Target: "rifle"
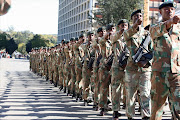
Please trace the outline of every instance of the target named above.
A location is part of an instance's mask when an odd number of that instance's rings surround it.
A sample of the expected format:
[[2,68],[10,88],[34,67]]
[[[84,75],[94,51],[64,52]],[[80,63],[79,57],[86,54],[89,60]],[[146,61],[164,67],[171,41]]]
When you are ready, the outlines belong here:
[[118,55],[118,62],[120,67],[124,69],[125,69],[126,65],[127,65],[127,61],[129,56],[129,51],[126,45],[125,44],[124,49],[121,53],[119,57]]
[[[146,49],[149,44],[151,40],[149,33],[146,37],[145,35],[145,40],[144,38],[138,49],[135,55],[132,56],[133,61],[138,64],[139,67],[142,67],[147,68],[152,65],[151,64],[149,61],[153,58],[153,52]],[[146,52],[144,52],[145,49]]]

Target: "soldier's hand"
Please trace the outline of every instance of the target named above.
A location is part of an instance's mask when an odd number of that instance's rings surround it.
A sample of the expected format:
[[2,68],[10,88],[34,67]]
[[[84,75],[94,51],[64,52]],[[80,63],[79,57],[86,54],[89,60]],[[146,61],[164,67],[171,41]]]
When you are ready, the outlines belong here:
[[119,32],[121,35],[124,31],[124,29],[121,29]]
[[172,18],[172,20],[173,24],[177,24],[180,20],[180,17],[176,15]]

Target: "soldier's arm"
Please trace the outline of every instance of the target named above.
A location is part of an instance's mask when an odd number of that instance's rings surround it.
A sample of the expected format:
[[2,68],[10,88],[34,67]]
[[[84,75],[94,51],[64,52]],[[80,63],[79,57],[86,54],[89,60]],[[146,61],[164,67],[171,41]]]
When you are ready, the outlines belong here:
[[129,30],[124,31],[123,35],[124,37],[125,42],[126,41],[130,40],[130,39],[134,34],[138,32],[138,31],[136,27],[137,26],[133,26],[128,29]]
[[115,32],[117,33],[112,37],[111,42],[114,43],[119,39],[121,38],[122,34],[122,32],[121,31],[117,31],[119,32]]
[[174,16],[174,17],[169,20],[168,20],[164,22],[162,22],[151,27],[150,26],[150,30],[151,38],[154,39],[155,39],[161,36],[166,33],[168,33],[168,31],[172,26],[173,24],[177,24],[179,22],[180,18],[180,17],[176,16]]

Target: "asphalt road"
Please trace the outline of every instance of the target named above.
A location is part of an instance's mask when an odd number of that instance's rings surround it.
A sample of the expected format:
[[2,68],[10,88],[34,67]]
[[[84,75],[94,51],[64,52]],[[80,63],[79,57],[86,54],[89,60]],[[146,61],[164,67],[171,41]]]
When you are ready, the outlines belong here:
[[[112,112],[108,112],[105,116],[102,117],[98,116],[99,112],[92,109],[92,103],[88,106],[83,106],[83,102],[77,102],[69,96],[67,96],[57,88],[44,79],[32,73],[29,69],[29,61],[21,59],[0,59],[0,116],[0,120],[42,120],[40,119],[47,120],[66,120],[70,119],[77,120],[83,120],[87,119],[92,120],[112,120]],[[164,108],[165,113],[163,116],[163,120],[170,120],[171,116],[168,106]],[[123,115],[118,119],[128,119],[125,115],[125,110],[121,110],[120,113]],[[138,105],[136,107],[136,115],[135,119],[139,120],[141,119],[140,114],[137,110]]]

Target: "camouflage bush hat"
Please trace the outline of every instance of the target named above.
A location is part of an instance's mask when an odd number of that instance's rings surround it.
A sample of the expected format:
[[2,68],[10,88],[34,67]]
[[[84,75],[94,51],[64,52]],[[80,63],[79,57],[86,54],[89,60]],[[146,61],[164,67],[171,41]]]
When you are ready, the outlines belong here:
[[121,19],[118,23],[117,25],[119,25],[123,23],[128,23],[129,24],[128,20],[126,19]]
[[139,9],[135,11],[131,14],[131,20],[133,16],[137,13],[142,13],[142,11],[143,10]]
[[168,2],[163,2],[159,7],[159,9],[163,9],[162,8],[167,6],[174,7],[176,10],[177,6],[176,2],[170,1],[166,1]]

